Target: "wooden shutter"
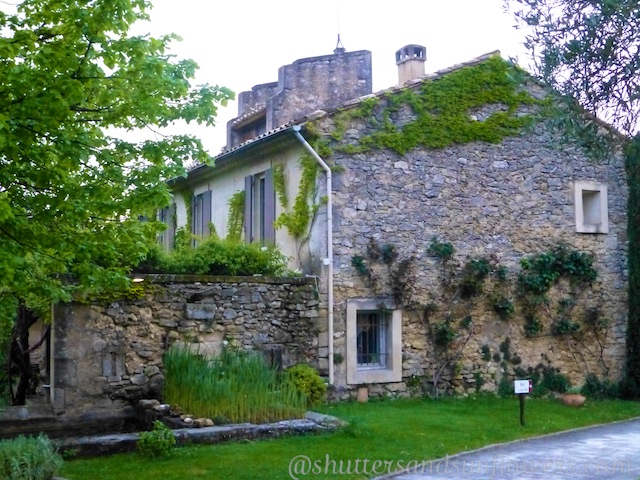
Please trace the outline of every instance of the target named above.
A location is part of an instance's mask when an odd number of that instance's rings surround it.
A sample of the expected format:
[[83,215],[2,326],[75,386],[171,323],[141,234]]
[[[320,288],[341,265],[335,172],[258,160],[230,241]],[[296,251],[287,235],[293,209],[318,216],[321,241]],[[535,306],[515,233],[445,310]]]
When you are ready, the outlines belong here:
[[209,226],[212,220],[212,191],[208,190],[202,194],[203,201],[202,212],[202,232],[203,236],[207,236],[211,234]]
[[176,204],[172,203],[169,207],[166,222],[168,226],[166,232],[166,236],[167,240],[166,245],[166,249],[173,250],[174,246],[176,229]]
[[249,243],[253,241],[252,235],[253,215],[253,211],[252,207],[253,203],[253,176],[245,176],[245,195],[244,218],[244,236],[245,242]]
[[269,169],[265,171],[265,199],[264,212],[265,216],[264,221],[265,226],[264,229],[264,237],[263,241],[266,243],[275,243],[275,229],[274,225],[275,219],[275,196],[273,176],[273,169]]
[[190,229],[191,227],[191,232],[194,236],[196,233],[196,229],[198,212],[197,205],[197,198],[194,194],[194,196],[192,196],[191,205],[191,224]]

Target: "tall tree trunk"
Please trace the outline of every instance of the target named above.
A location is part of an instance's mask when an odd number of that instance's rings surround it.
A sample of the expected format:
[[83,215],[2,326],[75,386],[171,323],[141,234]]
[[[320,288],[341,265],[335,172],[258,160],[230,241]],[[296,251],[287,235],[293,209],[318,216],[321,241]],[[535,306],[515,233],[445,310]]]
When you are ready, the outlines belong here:
[[10,354],[10,373],[16,371],[19,375],[19,381],[15,394],[12,389],[12,403],[15,405],[24,405],[26,401],[26,396],[28,392],[32,374],[31,370],[29,348],[29,328],[37,321],[37,317],[22,304],[20,304],[18,313],[13,332],[11,341]]

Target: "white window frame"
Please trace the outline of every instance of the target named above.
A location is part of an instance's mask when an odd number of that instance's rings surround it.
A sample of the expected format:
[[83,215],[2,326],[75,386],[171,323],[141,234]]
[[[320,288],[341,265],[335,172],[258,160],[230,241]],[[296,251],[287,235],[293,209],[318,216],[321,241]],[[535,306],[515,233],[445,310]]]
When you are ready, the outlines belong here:
[[[391,383],[402,381],[402,310],[393,308],[389,301],[371,299],[349,299],[347,303],[346,336],[346,352],[347,384]],[[385,363],[377,365],[365,365],[358,362],[358,312],[365,313],[379,312],[386,321],[384,336],[384,346],[386,350]]]
[[607,185],[603,183],[591,181],[575,181],[574,188],[575,222],[577,233],[600,233],[605,234],[609,232],[608,215],[608,192]]

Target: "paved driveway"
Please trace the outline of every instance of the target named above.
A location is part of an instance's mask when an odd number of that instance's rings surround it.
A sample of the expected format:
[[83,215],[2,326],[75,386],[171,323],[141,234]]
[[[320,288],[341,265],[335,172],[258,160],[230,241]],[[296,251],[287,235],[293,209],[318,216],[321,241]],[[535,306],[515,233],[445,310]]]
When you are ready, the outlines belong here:
[[547,480],[563,479],[580,480],[605,479],[610,480],[638,480],[640,476],[640,419],[587,428],[526,440],[488,447],[420,465],[408,472],[378,478],[401,480],[452,479],[484,480],[491,479],[516,480],[542,479]]

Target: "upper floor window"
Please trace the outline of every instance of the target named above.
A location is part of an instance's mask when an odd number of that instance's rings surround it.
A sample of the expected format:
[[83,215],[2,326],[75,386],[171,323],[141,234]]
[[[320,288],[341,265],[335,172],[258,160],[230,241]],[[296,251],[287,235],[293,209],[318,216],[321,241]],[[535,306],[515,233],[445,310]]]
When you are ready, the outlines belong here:
[[192,200],[192,221],[191,232],[197,237],[209,236],[210,230],[209,223],[211,223],[212,193],[211,191],[206,191],[202,193],[194,196]]
[[607,184],[588,181],[576,181],[574,194],[575,212],[576,231],[582,233],[608,233],[609,229],[608,222],[608,207]]
[[249,242],[257,242],[266,243],[275,241],[275,230],[274,226],[275,216],[275,193],[273,183],[273,173],[272,168],[258,174],[245,177],[245,223],[244,228],[245,240]]
[[159,234],[158,241],[167,250],[171,250],[173,247],[176,229],[176,204],[171,204],[171,205],[159,210],[158,211],[157,219],[166,225],[166,229]]

